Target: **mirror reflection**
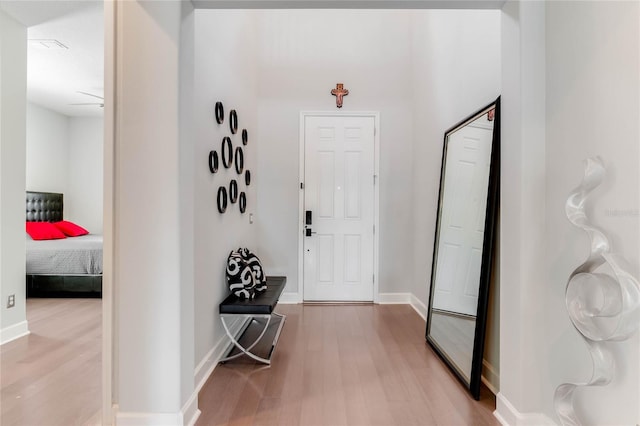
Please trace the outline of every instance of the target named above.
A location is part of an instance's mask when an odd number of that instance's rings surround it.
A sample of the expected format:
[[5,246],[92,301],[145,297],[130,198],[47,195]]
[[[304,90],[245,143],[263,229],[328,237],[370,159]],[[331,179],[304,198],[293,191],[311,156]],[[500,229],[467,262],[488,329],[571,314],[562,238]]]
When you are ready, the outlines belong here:
[[[475,348],[483,349],[483,341],[476,341],[477,330],[482,330],[481,336],[483,340],[486,317],[486,307],[495,211],[497,185],[491,185],[492,155],[496,122],[496,103],[492,103],[445,133],[438,216],[437,220],[427,332],[427,340],[474,394],[474,388],[479,389],[479,384],[482,356]],[[483,316],[479,318],[479,306]]]

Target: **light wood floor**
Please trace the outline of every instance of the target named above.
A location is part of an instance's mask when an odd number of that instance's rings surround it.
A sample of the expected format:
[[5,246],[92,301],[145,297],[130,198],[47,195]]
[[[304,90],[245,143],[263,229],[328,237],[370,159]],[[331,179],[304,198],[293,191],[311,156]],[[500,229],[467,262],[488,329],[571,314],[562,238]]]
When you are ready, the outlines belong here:
[[[264,368],[244,360],[219,366],[200,392],[199,407],[202,413],[196,425],[357,425],[499,425],[492,415],[496,398],[484,387],[481,402],[473,401],[455,378],[424,342],[424,321],[407,305],[325,306],[282,305],[277,309],[288,316],[270,368]],[[101,310],[100,299],[28,299],[27,313],[32,335],[0,346],[1,411],[0,424],[27,426],[88,425],[98,423],[100,418],[100,387]]]
[[321,306],[279,305],[278,311],[288,315],[270,368],[265,368],[248,361],[234,361],[218,366],[199,394],[199,407],[202,413],[196,425],[331,425],[499,425],[492,413],[495,408],[495,398],[484,386],[480,402],[475,402],[425,342],[425,323],[408,305]]
[[101,385],[101,299],[27,299],[27,317],[31,334],[0,346],[0,360],[1,408],[0,425],[5,426],[53,426],[88,425],[100,423]]

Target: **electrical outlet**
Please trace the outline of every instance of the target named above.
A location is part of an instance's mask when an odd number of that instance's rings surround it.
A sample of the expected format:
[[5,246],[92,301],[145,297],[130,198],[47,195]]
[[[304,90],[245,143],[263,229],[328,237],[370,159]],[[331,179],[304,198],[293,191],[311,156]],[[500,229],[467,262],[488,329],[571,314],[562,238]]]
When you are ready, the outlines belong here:
[[7,307],[7,308],[11,308],[15,306],[15,294],[13,294],[8,296]]

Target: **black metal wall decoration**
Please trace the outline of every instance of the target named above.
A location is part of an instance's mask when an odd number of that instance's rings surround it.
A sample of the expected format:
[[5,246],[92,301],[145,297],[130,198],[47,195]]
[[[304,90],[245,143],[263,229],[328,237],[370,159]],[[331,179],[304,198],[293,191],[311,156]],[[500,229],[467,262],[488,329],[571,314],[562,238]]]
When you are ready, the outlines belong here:
[[230,168],[233,160],[233,150],[232,143],[230,137],[224,137],[222,141],[221,151],[222,159],[223,164],[225,168]]
[[217,197],[217,205],[218,211],[223,214],[226,210],[228,201],[226,188],[224,186],[220,186],[218,190]]
[[238,125],[238,120],[237,113],[235,109],[230,110],[230,130],[232,134],[236,134],[237,133]]
[[244,156],[243,152],[242,147],[238,146],[235,151],[235,169],[238,174],[242,174],[244,169]]
[[211,173],[215,173],[218,171],[219,163],[218,155],[216,151],[212,150],[209,154],[209,168]]
[[222,124],[224,120],[224,108],[222,102],[217,101],[215,105],[215,117],[218,124]]
[[[223,168],[230,169],[235,164],[235,171],[240,177],[236,179],[231,179],[228,187],[225,185],[219,187],[217,193],[217,209],[221,214],[226,212],[229,203],[233,204],[238,203],[241,214],[246,212],[247,198],[246,192],[241,191],[242,177],[244,175],[244,183],[247,188],[251,183],[251,174],[250,170],[245,170],[244,157],[244,146],[248,146],[248,131],[245,127],[241,131],[241,143],[235,148],[232,139],[238,132],[238,114],[234,108],[229,111],[229,127],[231,134],[230,136],[223,136],[221,146],[219,150],[211,150],[209,153],[208,163],[209,169],[212,174],[218,173],[224,175],[224,169],[219,171],[221,161]],[[222,101],[216,101],[214,109],[215,120],[219,124],[223,124],[225,120],[225,111]]]
[[236,180],[232,179],[229,186],[229,200],[231,203],[235,203],[238,199],[238,185]]
[[241,192],[239,198],[239,209],[241,213],[245,213],[246,209],[246,196],[245,192]]

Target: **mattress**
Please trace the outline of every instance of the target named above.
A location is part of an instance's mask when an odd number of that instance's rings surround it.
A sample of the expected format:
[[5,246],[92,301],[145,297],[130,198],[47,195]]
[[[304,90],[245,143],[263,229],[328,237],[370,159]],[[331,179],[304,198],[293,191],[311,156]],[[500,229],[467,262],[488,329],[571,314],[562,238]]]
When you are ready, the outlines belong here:
[[33,240],[27,235],[26,248],[26,274],[63,275],[98,275],[103,273],[102,253],[102,235],[89,234],[81,236],[55,240]]

